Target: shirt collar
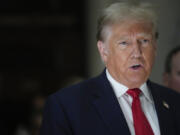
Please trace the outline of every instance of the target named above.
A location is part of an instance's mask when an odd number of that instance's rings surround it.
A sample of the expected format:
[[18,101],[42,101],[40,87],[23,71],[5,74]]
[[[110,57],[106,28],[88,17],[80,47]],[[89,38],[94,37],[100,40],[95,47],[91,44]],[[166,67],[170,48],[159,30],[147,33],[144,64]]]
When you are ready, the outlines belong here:
[[[121,97],[122,96],[126,93],[129,88],[115,80],[110,74],[106,68],[106,74],[107,78],[109,81],[112,87],[117,98]],[[152,103],[153,103],[152,95],[151,94],[147,86],[147,83],[146,82],[140,86],[140,88],[145,97]]]

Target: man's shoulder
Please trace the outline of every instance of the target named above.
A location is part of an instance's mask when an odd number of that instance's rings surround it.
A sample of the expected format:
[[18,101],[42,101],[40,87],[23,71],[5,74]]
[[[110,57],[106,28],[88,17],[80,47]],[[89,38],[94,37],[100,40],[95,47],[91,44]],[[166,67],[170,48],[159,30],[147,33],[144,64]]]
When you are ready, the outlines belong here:
[[90,78],[79,83],[72,85],[69,86],[58,90],[58,91],[50,95],[49,98],[61,99],[64,100],[71,99],[71,101],[74,100],[80,100],[77,98],[87,98],[93,94],[97,89],[99,89],[100,86],[102,82],[102,75],[92,78]]
[[155,87],[159,89],[161,93],[162,92],[165,93],[163,92],[167,93],[165,92],[170,93],[175,93],[173,94],[178,93],[172,89],[157,83],[152,81],[150,81],[149,80],[148,85],[150,85],[150,87]]
[[148,84],[151,90],[153,91],[162,97],[170,100],[173,100],[178,101],[176,100],[180,101],[180,93],[179,93],[172,89],[156,83],[151,81],[149,81]]

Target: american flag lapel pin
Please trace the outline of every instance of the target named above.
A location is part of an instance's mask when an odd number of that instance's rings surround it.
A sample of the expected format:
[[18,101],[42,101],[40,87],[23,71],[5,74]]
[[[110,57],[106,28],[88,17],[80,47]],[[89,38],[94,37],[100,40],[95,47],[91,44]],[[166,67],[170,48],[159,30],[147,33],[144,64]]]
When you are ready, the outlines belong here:
[[168,104],[166,103],[168,102],[163,101],[163,106],[168,109],[170,108]]

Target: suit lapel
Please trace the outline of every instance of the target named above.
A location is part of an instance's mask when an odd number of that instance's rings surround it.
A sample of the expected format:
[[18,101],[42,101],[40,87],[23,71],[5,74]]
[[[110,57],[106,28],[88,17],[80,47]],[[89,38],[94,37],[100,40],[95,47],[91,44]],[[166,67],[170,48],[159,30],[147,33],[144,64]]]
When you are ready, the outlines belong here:
[[112,135],[130,135],[130,133],[125,119],[119,104],[117,99],[114,93],[112,88],[109,83],[106,77],[105,73],[103,73],[103,74],[99,80],[99,86],[96,90],[98,89],[98,92],[96,92],[96,99],[92,101],[97,111],[104,122]]
[[[165,98],[163,98],[163,90],[161,90],[163,88],[158,87],[152,83],[150,82],[148,82],[148,85],[151,91],[155,105],[156,110],[157,114],[160,127],[160,130],[162,135],[173,135],[177,134],[175,132],[174,126],[175,127],[173,123],[174,123],[173,120],[173,114],[171,112],[171,107],[168,102],[167,102]],[[160,92],[162,91],[162,93]]]

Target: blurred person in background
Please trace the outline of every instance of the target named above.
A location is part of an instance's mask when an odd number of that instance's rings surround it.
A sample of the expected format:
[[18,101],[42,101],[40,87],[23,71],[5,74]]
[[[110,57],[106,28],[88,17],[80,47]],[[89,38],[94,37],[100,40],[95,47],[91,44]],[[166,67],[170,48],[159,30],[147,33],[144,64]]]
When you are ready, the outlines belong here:
[[39,94],[36,93],[33,97],[31,103],[30,115],[28,119],[29,120],[29,124],[27,125],[19,124],[15,132],[15,135],[39,135],[40,128],[42,120],[42,112],[45,102],[46,97],[43,94],[39,93],[41,94],[37,93]]
[[63,80],[60,87],[62,88],[67,87],[71,85],[75,85],[74,84],[82,82],[84,79],[82,76],[78,75],[72,75],[68,77]]
[[144,2],[129,1],[125,2],[117,2],[110,5],[104,10],[99,19],[98,23],[97,46],[102,59],[106,67],[103,73],[99,76],[65,88],[49,96],[46,103],[43,115],[43,120],[40,135],[131,135],[176,135],[180,134],[180,109],[179,105],[180,101],[180,95],[170,89],[154,83],[148,79],[151,72],[156,54],[157,42],[158,35],[157,28],[157,17],[151,4]]
[[163,81],[164,85],[175,90],[175,91],[180,92],[180,46],[178,46],[176,47],[170,51],[168,55],[167,56],[165,63],[165,69],[163,75]]

